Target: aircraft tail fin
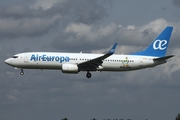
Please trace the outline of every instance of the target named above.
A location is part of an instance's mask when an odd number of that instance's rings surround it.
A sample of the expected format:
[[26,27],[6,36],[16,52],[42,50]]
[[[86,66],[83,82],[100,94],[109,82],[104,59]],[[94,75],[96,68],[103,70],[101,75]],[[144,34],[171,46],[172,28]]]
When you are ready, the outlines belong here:
[[167,26],[159,35],[145,50],[131,54],[134,55],[140,55],[151,56],[162,57],[166,55],[166,53],[170,39],[173,28],[172,26]]

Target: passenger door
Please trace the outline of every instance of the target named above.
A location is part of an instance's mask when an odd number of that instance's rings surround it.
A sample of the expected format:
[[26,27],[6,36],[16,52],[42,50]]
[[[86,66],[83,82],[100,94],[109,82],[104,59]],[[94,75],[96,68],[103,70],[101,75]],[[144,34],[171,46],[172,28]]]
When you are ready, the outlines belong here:
[[28,54],[25,54],[24,57],[24,63],[28,63],[29,59],[29,58]]
[[139,66],[143,66],[143,61],[141,57],[139,60]]

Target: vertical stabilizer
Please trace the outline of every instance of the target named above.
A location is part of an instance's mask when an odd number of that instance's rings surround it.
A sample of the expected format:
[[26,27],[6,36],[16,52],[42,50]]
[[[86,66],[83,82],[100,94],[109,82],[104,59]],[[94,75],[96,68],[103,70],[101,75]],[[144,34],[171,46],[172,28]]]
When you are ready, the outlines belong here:
[[172,26],[167,26],[161,33],[145,50],[131,54],[134,55],[139,55],[150,56],[154,56],[161,57],[165,56],[167,50],[171,35],[173,28]]

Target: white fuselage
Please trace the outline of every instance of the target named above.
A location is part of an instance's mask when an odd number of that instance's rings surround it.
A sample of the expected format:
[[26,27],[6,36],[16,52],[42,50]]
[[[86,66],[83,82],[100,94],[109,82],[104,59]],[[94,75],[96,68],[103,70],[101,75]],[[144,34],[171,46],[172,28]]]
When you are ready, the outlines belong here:
[[[15,55],[15,56],[16,57],[7,59],[5,62],[10,65],[17,68],[28,69],[57,69],[61,70],[63,64],[77,64],[81,63],[94,59],[103,55],[104,54],[96,54],[76,53],[63,53],[43,52],[26,52],[28,53],[23,53]],[[127,71],[141,69],[154,66],[165,63],[167,61],[163,61],[155,62],[153,59],[158,57],[145,56],[129,55],[119,55],[115,54],[103,60],[103,63],[98,68],[99,71]],[[83,71],[87,71],[86,69],[84,70],[80,70]],[[94,70],[90,70],[88,71],[92,71]]]

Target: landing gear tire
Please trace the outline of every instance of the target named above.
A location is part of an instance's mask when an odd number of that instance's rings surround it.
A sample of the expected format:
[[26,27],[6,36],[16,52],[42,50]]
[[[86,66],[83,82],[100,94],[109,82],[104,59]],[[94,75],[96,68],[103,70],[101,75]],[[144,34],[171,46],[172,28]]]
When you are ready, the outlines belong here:
[[20,75],[24,75],[23,69],[19,69],[21,70]]
[[20,72],[20,75],[24,75],[24,72]]
[[87,78],[91,78],[92,74],[91,76],[91,73],[87,72],[86,76]]

